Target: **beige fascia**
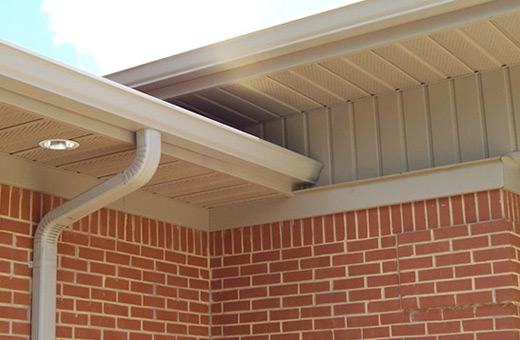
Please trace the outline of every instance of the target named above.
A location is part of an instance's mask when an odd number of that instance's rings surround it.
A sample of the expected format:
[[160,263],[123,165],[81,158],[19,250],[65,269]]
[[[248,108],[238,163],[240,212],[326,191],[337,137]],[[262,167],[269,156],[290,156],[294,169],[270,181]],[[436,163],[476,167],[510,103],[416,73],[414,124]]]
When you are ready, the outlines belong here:
[[[219,230],[336,213],[462,194],[501,188],[520,194],[520,162],[507,157],[497,157],[488,159],[358,181],[297,191],[292,198],[264,200],[209,209],[199,207],[141,191],[135,192],[109,206],[109,208],[174,224],[204,230]],[[65,198],[69,198],[97,184],[100,180],[15,157],[0,154],[0,182]]]
[[267,201],[245,203],[233,206],[212,208],[209,213],[210,230],[218,230],[316,216],[409,202],[502,188],[520,194],[520,162],[507,157],[493,158],[381,177],[370,179],[298,191],[294,193],[294,197],[290,199],[278,199]]
[[133,133],[141,129],[150,128],[158,131],[162,134],[163,153],[214,170],[229,174],[252,183],[258,184],[289,196],[299,184],[315,182],[323,165],[319,162],[224,125],[111,81],[91,75],[53,61],[0,40],[0,101],[71,125],[77,126],[127,142],[135,143]]
[[520,9],[520,2],[512,0],[369,0],[235,38],[108,75],[107,78],[143,91],[161,99],[166,99],[201,90],[310,62],[316,61],[414,36],[455,26],[507,12]]

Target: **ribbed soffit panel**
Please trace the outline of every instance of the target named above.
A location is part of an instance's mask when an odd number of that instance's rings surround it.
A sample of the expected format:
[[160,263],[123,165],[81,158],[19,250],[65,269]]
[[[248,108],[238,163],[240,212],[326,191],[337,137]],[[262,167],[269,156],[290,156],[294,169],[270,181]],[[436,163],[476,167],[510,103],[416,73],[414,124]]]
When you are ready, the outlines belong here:
[[[15,157],[19,157],[57,168],[101,179],[109,178],[127,167],[135,157],[135,148],[133,144],[121,142],[115,139],[56,121],[4,104],[0,103],[0,152]],[[280,195],[276,191],[238,179],[229,175],[209,169],[165,155],[163,155],[157,172],[147,185],[142,189],[159,195],[204,207],[211,207],[246,201],[268,198]],[[43,140],[51,138],[71,139],[81,143],[79,148],[67,151],[56,151],[39,148],[38,143]]]
[[512,66],[520,63],[520,12],[512,12],[462,26],[414,37],[316,62],[295,67],[184,95],[171,99],[171,102],[235,127],[242,128],[282,117],[358,100],[368,97],[428,84],[473,73],[497,69],[505,65]]

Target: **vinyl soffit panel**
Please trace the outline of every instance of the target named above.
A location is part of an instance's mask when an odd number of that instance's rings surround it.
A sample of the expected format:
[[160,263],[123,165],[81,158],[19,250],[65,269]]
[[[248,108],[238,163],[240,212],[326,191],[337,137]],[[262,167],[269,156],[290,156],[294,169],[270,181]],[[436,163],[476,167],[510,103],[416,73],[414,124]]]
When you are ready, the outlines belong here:
[[[214,104],[220,104],[219,110],[213,112],[210,108],[202,109],[202,113],[209,115],[217,115],[221,119],[241,128],[254,124],[243,119],[244,116],[263,122],[292,114],[311,111],[326,106],[333,106],[342,102],[358,100],[373,95],[382,95],[398,89],[404,89],[462,76],[478,71],[485,71],[498,68],[504,65],[514,65],[520,63],[520,30],[515,23],[520,22],[520,11],[515,11],[475,22],[415,36],[332,58],[317,61],[258,76],[236,81],[232,84],[225,84],[205,90],[199,93],[225,91],[232,95],[224,100],[217,96],[213,98]],[[248,105],[274,114],[262,116],[257,113],[249,114]],[[197,90],[183,98],[190,98],[191,105],[197,106]],[[224,114],[226,106],[235,113]]]
[[[0,121],[2,125],[0,132],[0,149],[17,157],[28,159],[43,164],[86,175],[103,179],[108,178],[129,165],[133,160],[135,153],[135,146],[129,143],[124,143],[109,137],[92,133],[87,130],[70,127],[65,124],[42,117],[4,104],[0,104]],[[226,193],[229,187],[246,184],[253,188],[257,186],[235,178],[188,162],[178,160],[170,156],[163,154],[157,172],[144,189],[159,194],[163,193],[162,187],[176,187],[175,192],[164,192],[166,197],[193,195],[198,199],[193,201],[200,206],[205,202],[197,195],[203,195],[208,190],[211,194],[211,200],[220,203],[229,201],[228,198],[218,198],[218,190],[227,189],[221,192]],[[72,135],[82,135],[73,139],[79,142],[80,146],[74,150],[62,151],[56,151],[40,148],[37,143],[44,139],[52,137],[68,138]],[[245,192],[240,196],[239,200],[257,199],[259,192],[269,195],[276,194],[271,190],[258,186],[260,189],[254,190],[249,193]],[[188,187],[179,183],[191,183]]]

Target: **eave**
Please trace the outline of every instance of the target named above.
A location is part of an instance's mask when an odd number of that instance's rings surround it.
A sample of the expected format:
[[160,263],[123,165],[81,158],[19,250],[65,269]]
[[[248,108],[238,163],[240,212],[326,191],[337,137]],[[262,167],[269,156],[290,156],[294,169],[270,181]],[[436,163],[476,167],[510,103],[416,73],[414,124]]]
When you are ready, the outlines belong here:
[[195,114],[183,109],[102,78],[90,75],[57,63],[5,42],[0,42],[0,102],[10,105],[56,120],[79,127],[126,142],[134,143],[133,132],[146,127],[161,131],[163,143],[163,154],[227,174],[290,196],[293,189],[302,183],[315,182],[321,168],[320,163],[247,134]]
[[378,1],[369,0],[239,37],[108,75],[106,77],[164,100],[284,69],[384,44],[424,33],[465,24],[477,20],[515,10],[520,8],[520,3],[513,0],[412,0]]

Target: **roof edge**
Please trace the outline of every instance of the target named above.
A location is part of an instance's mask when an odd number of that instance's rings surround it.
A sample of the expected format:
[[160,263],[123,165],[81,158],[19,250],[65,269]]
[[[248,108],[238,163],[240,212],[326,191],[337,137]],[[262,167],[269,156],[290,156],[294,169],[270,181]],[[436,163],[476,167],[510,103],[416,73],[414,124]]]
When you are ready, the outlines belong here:
[[[313,47],[365,34],[434,16],[440,15],[489,3],[494,0],[369,0],[339,8],[241,36],[221,42],[107,75],[106,78],[134,88],[141,88],[145,91],[152,89],[151,84],[160,83],[161,87],[187,80],[230,69],[261,62],[270,59],[304,50]],[[493,1],[500,4],[508,1]]]

